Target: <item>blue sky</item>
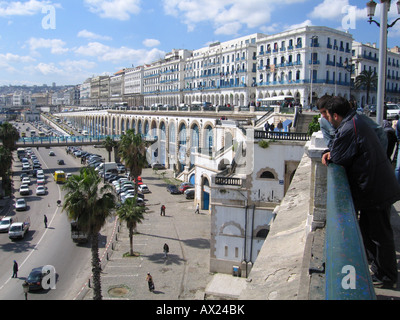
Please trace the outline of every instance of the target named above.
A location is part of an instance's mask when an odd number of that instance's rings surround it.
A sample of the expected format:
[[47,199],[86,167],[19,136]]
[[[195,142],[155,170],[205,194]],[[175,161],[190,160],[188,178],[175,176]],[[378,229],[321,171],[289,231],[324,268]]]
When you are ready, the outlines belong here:
[[[57,83],[58,85],[77,84],[94,75],[112,74],[123,68],[149,63],[162,57],[172,49],[197,49],[206,46],[211,42],[227,40],[257,32],[272,34],[303,25],[326,26],[342,30],[347,29],[357,41],[379,44],[379,28],[374,24],[368,24],[365,7],[367,0],[187,0],[36,0],[4,1],[0,0],[0,85],[17,84],[36,85]],[[400,46],[400,22],[389,31],[388,47]],[[397,1],[393,0],[389,16],[389,22],[399,17],[395,5]],[[378,4],[375,18],[379,21],[380,1],[376,0]]]

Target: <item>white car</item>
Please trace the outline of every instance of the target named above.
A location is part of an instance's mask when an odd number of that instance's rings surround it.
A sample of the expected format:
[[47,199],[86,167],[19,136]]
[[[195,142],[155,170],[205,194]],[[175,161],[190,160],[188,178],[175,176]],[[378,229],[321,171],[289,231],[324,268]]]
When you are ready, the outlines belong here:
[[400,116],[400,109],[399,105],[395,104],[387,104],[387,118],[388,120],[395,119],[396,115]]
[[36,191],[36,195],[46,195],[46,188],[44,186],[40,185],[38,187],[37,185]]
[[22,180],[22,184],[25,184],[30,185],[31,183],[31,181],[29,177],[24,177]]
[[9,230],[10,225],[14,222],[15,222],[16,219],[11,217],[4,217],[0,222],[0,232],[8,232]]
[[141,185],[139,185],[138,188],[138,192],[145,193],[150,193],[150,191],[148,187],[146,186],[148,185],[143,184]]
[[37,173],[36,177],[37,177],[38,180],[43,179],[44,181],[45,177],[43,173]]
[[26,202],[24,198],[19,198],[16,200],[15,207],[17,211],[22,211],[27,210],[27,206]]
[[29,187],[27,184],[23,184],[22,186],[21,184],[19,191],[20,195],[29,195],[30,192]]

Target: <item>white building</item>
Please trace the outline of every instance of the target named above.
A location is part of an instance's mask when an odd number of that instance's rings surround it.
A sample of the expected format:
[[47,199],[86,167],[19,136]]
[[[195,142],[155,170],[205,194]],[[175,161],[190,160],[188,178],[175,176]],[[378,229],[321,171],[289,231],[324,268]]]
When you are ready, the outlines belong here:
[[333,94],[349,98],[350,80],[350,73],[344,68],[345,62],[351,59],[352,34],[325,27],[304,27],[264,37],[257,42],[257,99],[265,98],[280,95],[290,95],[295,97],[297,103],[306,106],[310,105],[311,99],[313,104],[324,94]]
[[[378,64],[379,50],[376,46],[376,44],[363,44],[353,40],[352,49],[352,59],[354,75],[353,76],[354,80],[363,71],[370,71],[378,74]],[[386,101],[396,102],[400,102],[400,54],[394,50],[387,50],[386,81]],[[363,106],[367,104],[376,104],[377,94],[376,88],[370,90],[367,102],[367,92],[364,87],[360,90],[354,89],[352,92],[359,106]]]
[[128,103],[129,106],[140,106],[144,105],[143,94],[143,76],[144,66],[137,66],[139,67],[134,67],[126,69],[125,68],[124,89],[124,101]]

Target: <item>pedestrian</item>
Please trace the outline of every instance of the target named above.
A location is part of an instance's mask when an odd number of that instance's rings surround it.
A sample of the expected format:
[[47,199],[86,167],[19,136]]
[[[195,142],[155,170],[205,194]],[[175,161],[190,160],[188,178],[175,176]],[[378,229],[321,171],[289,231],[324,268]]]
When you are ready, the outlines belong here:
[[14,260],[13,269],[13,273],[12,278],[17,278],[18,269],[18,265],[16,261],[17,260]]
[[165,258],[167,258],[167,256],[169,252],[169,247],[167,243],[165,243],[163,247],[164,257]]
[[161,207],[160,214],[161,216],[165,216],[165,208],[166,208],[163,204]]
[[151,291],[151,293],[154,289],[154,284],[153,279],[150,273],[148,272],[146,277],[146,281],[148,282],[149,291]]
[[[327,110],[325,106],[332,97],[331,95],[325,95],[318,100],[316,105],[318,110],[321,114],[320,123],[320,128],[323,134],[324,139],[328,148],[330,148],[334,139],[336,130],[328,120]],[[368,126],[372,128],[378,137],[383,148],[386,151],[388,143],[387,139],[387,135],[382,127],[366,115],[362,114],[358,114]]]
[[270,127],[269,123],[267,120],[265,124],[264,123],[264,128],[266,132],[268,132]]
[[48,223],[47,217],[48,216],[44,215],[44,220],[45,228],[47,228],[47,221]]
[[195,213],[200,214],[199,209],[199,203],[197,203]]
[[383,120],[383,128],[387,136],[388,143],[387,148],[387,155],[389,160],[392,161],[392,155],[397,142],[396,132],[394,128],[393,130],[392,123],[390,120]]
[[283,131],[283,124],[281,120],[280,120],[278,124],[277,123],[277,128],[279,132]]
[[270,126],[270,131],[272,131],[273,132],[275,128],[274,124],[273,122]]
[[328,120],[336,130],[335,136],[329,149],[322,157],[322,164],[327,165],[331,162],[341,165],[345,168],[356,212],[359,213],[359,221],[360,229],[372,273],[372,279],[375,286],[380,287],[392,288],[396,286],[398,275],[393,233],[390,221],[390,216],[392,204],[400,199],[400,186],[396,179],[390,162],[387,157],[386,152],[374,131],[355,110],[352,110],[347,100],[341,97],[333,97],[325,104]]

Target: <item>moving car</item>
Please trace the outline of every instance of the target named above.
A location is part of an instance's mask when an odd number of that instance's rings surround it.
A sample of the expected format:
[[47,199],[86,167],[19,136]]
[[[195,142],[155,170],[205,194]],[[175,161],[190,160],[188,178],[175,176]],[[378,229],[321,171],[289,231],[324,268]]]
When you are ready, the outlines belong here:
[[30,185],[31,181],[29,177],[25,177],[23,178],[21,183],[23,184]]
[[49,156],[55,156],[55,155],[54,151],[50,151],[49,154]]
[[30,193],[29,186],[27,184],[23,184],[22,186],[21,184],[19,191],[20,195],[29,195]]
[[26,281],[28,283],[29,287],[29,291],[32,291],[39,290],[43,289],[42,283],[43,277],[47,274],[43,272],[43,267],[38,267],[32,269]]
[[29,217],[23,222],[15,222],[10,225],[8,233],[9,238],[12,239],[20,238],[22,239],[29,230],[30,225],[30,221]]
[[172,194],[181,194],[181,193],[176,185],[168,185],[167,187],[167,191],[171,193]]
[[46,195],[46,189],[43,185],[39,185],[36,189],[36,195]]
[[58,161],[57,159],[57,164],[60,165],[64,165],[64,163],[65,165],[64,160],[60,159]]
[[11,217],[4,217],[4,218],[0,220],[0,232],[8,232],[11,225],[14,222],[15,218]]
[[22,211],[27,210],[27,206],[26,202],[24,198],[18,198],[16,201],[15,205],[15,209],[18,211]]

